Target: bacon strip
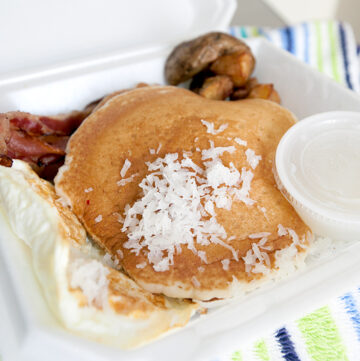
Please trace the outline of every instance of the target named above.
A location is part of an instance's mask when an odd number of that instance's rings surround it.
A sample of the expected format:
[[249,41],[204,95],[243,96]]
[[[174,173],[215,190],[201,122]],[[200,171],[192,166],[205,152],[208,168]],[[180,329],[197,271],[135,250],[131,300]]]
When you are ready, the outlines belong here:
[[8,155],[12,158],[30,160],[35,162],[38,158],[49,154],[62,156],[65,155],[65,150],[42,141],[38,138],[31,136],[24,132],[20,130],[11,130],[11,135],[9,140],[7,144],[7,151]]
[[91,112],[94,106],[89,106],[83,111],[74,111],[68,114],[63,114],[51,117],[34,115],[29,113],[14,111],[0,114],[0,165],[10,165],[9,159],[20,159],[27,162],[43,177],[50,180],[55,176],[58,168],[63,164],[65,153],[66,145],[71,134]]
[[[114,96],[132,89],[125,89],[110,94],[87,105],[84,110],[67,113],[54,116],[41,116],[19,111],[15,111],[4,113],[0,113],[0,166],[3,165],[11,166],[11,158],[20,159],[28,162],[39,175],[45,179],[52,180],[56,174],[58,169],[64,162],[66,145],[70,136],[80,125],[86,117],[105,103]],[[139,83],[136,87],[148,86],[145,83]]]
[[12,166],[13,160],[9,157],[5,155],[1,154],[3,155],[0,155],[0,164],[1,166],[10,167]]
[[44,135],[70,135],[75,130],[76,130],[83,120],[91,113],[88,109],[83,111],[74,111],[68,114],[62,114],[55,116],[42,116],[34,115],[29,113],[16,111],[0,114],[0,124],[7,120],[11,127],[25,131],[30,135],[37,135],[35,136]]
[[6,143],[9,141],[10,137],[10,126],[9,121],[5,118],[0,116],[0,154],[6,154],[7,152],[7,147]]

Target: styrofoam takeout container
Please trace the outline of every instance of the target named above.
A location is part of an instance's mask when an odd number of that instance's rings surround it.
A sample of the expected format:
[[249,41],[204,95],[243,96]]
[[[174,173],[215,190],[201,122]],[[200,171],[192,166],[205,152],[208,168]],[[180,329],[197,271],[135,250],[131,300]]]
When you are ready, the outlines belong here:
[[[108,0],[100,2],[105,10],[94,1],[77,0],[71,2],[73,9],[66,9],[67,2],[58,2],[55,9],[48,9],[55,3],[38,0],[30,2],[19,0],[1,5],[0,18],[0,34],[7,34],[7,43],[15,41],[7,50],[5,71],[0,72],[0,111],[19,109],[42,114],[53,114],[79,108],[109,92],[134,85],[138,82],[164,83],[163,68],[166,55],[177,42],[207,31],[226,27],[234,10],[234,0],[147,1],[119,2]],[[63,329],[50,313],[33,272],[29,249],[11,233],[4,217],[0,215],[0,349],[4,361],[63,361],[148,360],[165,361],[214,359],[219,352],[236,347],[241,342],[247,341],[315,307],[341,291],[358,284],[360,243],[338,243],[337,251],[330,256],[310,262],[305,271],[279,283],[268,285],[245,298],[211,311],[206,315],[193,320],[184,328],[137,350],[125,351],[97,344],[75,336]],[[260,81],[274,83],[281,96],[284,105],[301,118],[317,113],[335,110],[360,111],[360,98],[264,40],[255,40],[249,42],[257,60],[256,75]],[[32,38],[25,38],[26,32],[16,29],[13,40],[11,33],[4,31],[13,23],[8,13],[15,10],[13,3],[17,4],[16,16],[23,12],[31,19],[35,29],[27,28]],[[84,32],[82,42],[78,43],[74,34],[79,21],[89,31],[90,37]],[[137,22],[135,15],[143,10],[148,16],[140,15]],[[84,9],[89,10],[91,21],[87,21]],[[46,38],[32,39],[46,31]],[[130,43],[139,46],[134,50],[129,47]],[[25,61],[31,69],[22,69]],[[112,28],[108,25],[111,21],[116,25]],[[24,60],[30,50],[29,61]],[[94,46],[86,49],[92,40]],[[53,14],[60,12],[60,19]],[[140,34],[146,40],[138,40]],[[62,26],[63,34],[57,29]],[[18,16],[17,25],[22,22]],[[103,39],[107,41],[102,49]],[[71,10],[70,19],[66,18]],[[22,53],[19,44],[24,47]]]
[[275,178],[280,189],[302,218],[316,234],[339,240],[360,240],[360,112],[336,111],[317,114],[304,119],[288,130],[281,139],[276,151]]

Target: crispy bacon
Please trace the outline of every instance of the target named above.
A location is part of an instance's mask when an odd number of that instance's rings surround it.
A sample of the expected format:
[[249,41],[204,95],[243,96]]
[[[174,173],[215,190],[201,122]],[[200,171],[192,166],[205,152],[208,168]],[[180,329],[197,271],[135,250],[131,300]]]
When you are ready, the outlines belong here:
[[[28,162],[37,173],[45,179],[52,180],[56,174],[58,169],[63,163],[65,156],[65,149],[70,136],[79,126],[86,117],[101,106],[112,97],[132,89],[125,89],[113,93],[89,104],[81,111],[74,111],[66,114],[62,114],[54,116],[41,116],[19,111],[15,111],[4,113],[0,113],[0,165],[8,165],[12,162],[11,158],[20,159]],[[135,88],[147,86],[145,83],[139,83]]]
[[3,154],[1,155],[0,156],[0,164],[1,166],[10,167],[12,166],[13,160],[9,157]]
[[6,145],[10,138],[10,126],[9,121],[5,118],[0,116],[0,154],[6,154],[7,152],[7,145]]
[[63,114],[55,116],[39,116],[17,111],[0,114],[0,165],[5,165],[9,164],[9,159],[20,159],[28,162],[43,178],[51,180],[55,176],[58,169],[63,163],[65,155],[66,145],[70,136],[87,116],[91,113],[95,105],[87,106],[83,111],[74,111],[68,114]]
[[68,114],[62,114],[54,116],[42,116],[34,115],[29,113],[16,111],[0,114],[0,124],[7,120],[12,128],[20,129],[31,135],[39,136],[40,135],[61,135],[59,136],[70,135],[75,130],[76,130],[81,123],[90,113],[92,110],[87,108],[83,111],[74,111]]
[[7,144],[7,154],[12,158],[21,159],[35,162],[41,157],[48,154],[61,156],[65,155],[64,149],[54,146],[43,141],[39,138],[32,136],[21,130],[16,130],[12,129],[10,138]]

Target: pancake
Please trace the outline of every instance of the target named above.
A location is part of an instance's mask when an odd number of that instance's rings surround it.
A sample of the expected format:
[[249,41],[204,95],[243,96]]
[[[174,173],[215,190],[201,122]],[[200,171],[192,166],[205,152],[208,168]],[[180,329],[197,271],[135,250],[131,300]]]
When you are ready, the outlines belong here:
[[286,109],[270,101],[254,99],[230,102],[207,100],[185,89],[158,86],[136,89],[113,97],[86,119],[69,141],[65,163],[55,179],[56,190],[79,218],[93,239],[108,252],[117,258],[127,273],[144,289],[169,296],[206,300],[231,297],[259,286],[262,282],[288,274],[302,264],[311,235],[310,231],[276,187],[272,171],[274,155],[280,138],[295,122],[294,116]]
[[39,178],[25,162],[15,159],[11,168],[0,166],[0,211],[8,221],[13,232],[29,247],[32,264],[50,309],[64,327],[73,333],[107,344],[123,348],[133,348],[153,340],[168,331],[185,325],[198,307],[189,301],[170,299],[160,295],[154,295],[142,289],[124,273],[112,267],[111,257],[93,247],[86,239],[86,232],[73,213],[61,204],[51,184]]

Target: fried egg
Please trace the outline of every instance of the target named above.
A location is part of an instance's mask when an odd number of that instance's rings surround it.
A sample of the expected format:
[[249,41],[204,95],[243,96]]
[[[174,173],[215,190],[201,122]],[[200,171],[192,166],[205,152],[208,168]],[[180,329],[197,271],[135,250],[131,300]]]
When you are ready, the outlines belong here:
[[133,348],[148,342],[172,329],[183,326],[187,323],[196,310],[198,306],[190,301],[168,298],[161,295],[155,295],[142,289],[111,262],[111,257],[93,246],[86,237],[86,232],[74,214],[67,208],[56,194],[51,184],[39,178],[25,162],[16,159],[11,168],[0,166],[0,207],[12,230],[31,250],[34,271],[42,288],[49,307],[65,328],[74,333],[107,344],[125,348]]

